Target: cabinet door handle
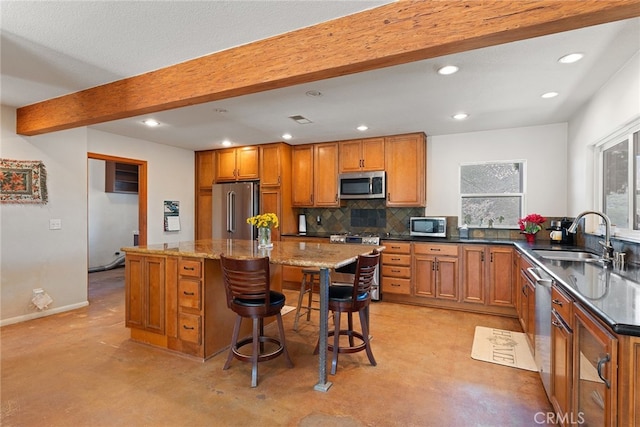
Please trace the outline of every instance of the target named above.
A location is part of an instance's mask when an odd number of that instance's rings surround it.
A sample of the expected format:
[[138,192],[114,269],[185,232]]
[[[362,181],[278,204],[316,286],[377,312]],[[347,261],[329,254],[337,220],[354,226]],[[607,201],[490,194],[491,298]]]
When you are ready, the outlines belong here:
[[402,286],[400,284],[392,283],[391,282],[391,286],[394,287],[398,287]]
[[552,325],[558,328],[562,328],[562,324],[559,322],[555,320],[551,321]]
[[493,263],[494,261],[494,255],[492,251],[490,254],[490,262]]
[[195,294],[195,292],[191,292],[183,291],[183,294],[187,296],[194,296]]
[[183,325],[183,328],[186,330],[193,330],[196,328],[194,327],[189,327],[185,325]]
[[561,301],[557,299],[553,299],[552,302],[552,303],[560,306],[561,308],[563,305],[562,301]]
[[610,361],[610,356],[609,354],[605,354],[605,356],[599,359],[597,365],[597,371],[598,375],[602,381],[603,381],[607,388],[611,389],[610,385],[610,381],[606,379],[603,375],[602,370],[604,364]]
[[400,270],[398,270],[392,269],[391,272],[396,273],[400,273]]
[[523,285],[521,291],[522,289],[522,294],[525,296],[527,296],[527,286],[525,285]]
[[182,268],[185,270],[190,271],[194,271],[195,269],[195,267],[186,267],[186,266]]
[[399,261],[402,259],[398,258],[391,258],[392,261]]
[[485,252],[481,252],[481,262],[484,262],[484,257],[485,259],[484,253]]
[[438,252],[442,250],[439,248],[430,248],[430,251],[433,251]]

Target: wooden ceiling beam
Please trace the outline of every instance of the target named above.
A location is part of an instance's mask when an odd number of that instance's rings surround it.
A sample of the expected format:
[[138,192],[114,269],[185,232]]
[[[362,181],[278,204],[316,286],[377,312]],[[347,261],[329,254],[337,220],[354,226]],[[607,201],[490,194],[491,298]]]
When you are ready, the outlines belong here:
[[205,56],[161,69],[19,108],[17,112],[17,134],[35,135],[182,107],[411,62],[530,38],[640,16],[640,0],[527,0],[513,1],[493,0],[401,1]]

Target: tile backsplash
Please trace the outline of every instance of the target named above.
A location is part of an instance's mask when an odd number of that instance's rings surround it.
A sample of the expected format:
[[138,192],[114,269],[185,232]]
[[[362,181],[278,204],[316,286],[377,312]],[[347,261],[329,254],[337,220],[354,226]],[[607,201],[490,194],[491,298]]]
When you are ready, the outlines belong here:
[[[372,200],[352,200],[346,201],[344,206],[339,208],[311,208],[299,209],[299,214],[307,214],[307,233],[342,233],[346,232],[357,233],[366,233],[400,235],[409,233],[409,218],[413,216],[424,216],[424,208],[387,208],[385,199],[376,199]],[[320,218],[320,224],[317,223]]]

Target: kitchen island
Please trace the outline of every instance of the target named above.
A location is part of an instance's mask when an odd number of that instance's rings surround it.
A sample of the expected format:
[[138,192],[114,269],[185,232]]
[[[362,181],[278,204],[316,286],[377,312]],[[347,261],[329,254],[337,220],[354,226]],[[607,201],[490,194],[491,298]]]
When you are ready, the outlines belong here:
[[[220,255],[243,258],[270,257],[272,288],[279,291],[281,284],[281,266],[286,265],[320,269],[321,297],[319,371],[319,380],[314,389],[325,391],[331,386],[326,375],[328,299],[329,271],[355,262],[360,254],[368,253],[375,249],[383,250],[385,246],[333,245],[327,243],[273,242],[273,248],[259,249],[255,240],[207,239],[194,241],[121,248],[125,252],[126,324],[131,330],[131,339],[175,351],[205,360],[222,351],[229,346],[235,315],[226,305],[226,298],[219,260]],[[241,333],[249,334],[248,322]]]

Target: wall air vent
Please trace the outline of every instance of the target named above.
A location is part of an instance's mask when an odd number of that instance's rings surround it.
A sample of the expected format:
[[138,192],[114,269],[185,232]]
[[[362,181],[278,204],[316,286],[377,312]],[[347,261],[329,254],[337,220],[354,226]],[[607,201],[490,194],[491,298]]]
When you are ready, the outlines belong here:
[[295,115],[293,116],[289,116],[289,118],[293,120],[299,124],[308,124],[313,122],[303,116],[299,115]]

